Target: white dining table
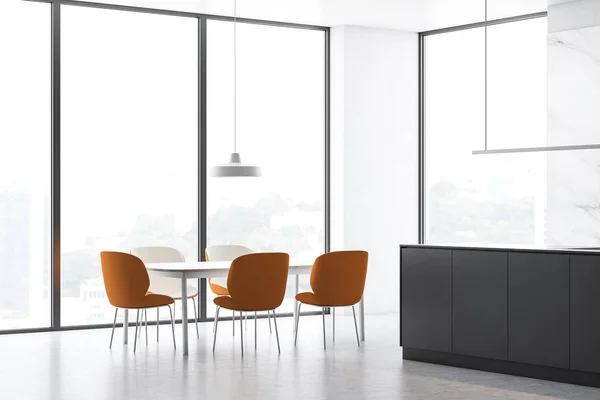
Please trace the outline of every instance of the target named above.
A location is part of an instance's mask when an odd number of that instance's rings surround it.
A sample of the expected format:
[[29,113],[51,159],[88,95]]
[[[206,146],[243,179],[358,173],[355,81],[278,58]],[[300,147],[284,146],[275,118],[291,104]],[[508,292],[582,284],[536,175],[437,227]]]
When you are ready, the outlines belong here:
[[[231,266],[231,262],[204,261],[206,262],[183,262],[161,263],[147,263],[146,267],[150,275],[181,279],[181,290],[183,299],[187,298],[187,279],[197,279],[227,277]],[[188,356],[188,318],[187,301],[182,301],[182,338],[183,354]],[[298,293],[299,289],[299,275],[310,275],[312,269],[312,265],[289,265],[289,275],[295,276],[295,292]],[[359,306],[359,319],[361,340],[365,341],[364,314],[364,299]],[[124,325],[124,343],[127,343],[128,333],[128,313],[126,310]],[[297,301],[294,301],[294,317],[296,316],[297,310]],[[296,318],[294,318],[294,333],[296,329]]]

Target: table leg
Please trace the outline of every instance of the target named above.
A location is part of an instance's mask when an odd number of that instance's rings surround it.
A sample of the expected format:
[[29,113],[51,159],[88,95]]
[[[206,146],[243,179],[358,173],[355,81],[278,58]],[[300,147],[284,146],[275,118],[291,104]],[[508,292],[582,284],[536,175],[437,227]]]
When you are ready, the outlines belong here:
[[128,331],[129,315],[129,311],[128,309],[124,309],[124,316],[123,331],[124,335],[123,339],[123,343],[126,344],[128,343]]
[[360,301],[359,305],[360,321],[360,325],[361,341],[365,342],[365,322],[364,301],[364,296]]
[[182,305],[182,335],[183,355],[186,356],[188,355],[188,320],[187,315],[188,317],[187,302],[187,281],[186,274],[183,272],[181,281]]
[[299,275],[295,275],[295,284],[294,305],[293,316],[294,320],[293,327],[293,332],[296,332],[297,328],[297,319],[298,301],[297,301],[295,296],[299,293]]

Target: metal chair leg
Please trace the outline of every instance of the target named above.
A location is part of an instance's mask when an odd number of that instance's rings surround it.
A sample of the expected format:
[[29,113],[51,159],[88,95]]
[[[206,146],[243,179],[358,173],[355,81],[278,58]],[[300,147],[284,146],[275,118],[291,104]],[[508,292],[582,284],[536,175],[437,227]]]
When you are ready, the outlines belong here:
[[159,332],[160,322],[160,318],[159,313],[160,307],[157,307],[157,343],[159,340]]
[[296,329],[295,336],[294,345],[295,347],[297,343],[298,333],[299,322],[300,316],[300,312],[302,303],[299,302],[298,305],[296,316]]
[[137,312],[136,323],[136,328],[134,338],[134,354],[136,351],[138,336],[138,332],[140,315],[140,311],[138,308]]
[[355,328],[357,340],[358,347],[360,347],[360,342],[358,330],[356,315],[355,311],[355,307],[353,305],[352,307],[354,319]]
[[257,312],[255,312],[254,320],[255,324],[255,352],[257,349]]
[[141,340],[142,329],[144,324],[144,309],[140,310],[140,314],[139,325],[138,338]]
[[170,313],[171,319],[172,331],[174,348],[176,349],[175,333],[174,328],[174,309],[173,312],[170,305],[168,305]]
[[113,340],[116,323],[118,311],[118,308],[116,308],[114,318],[112,330],[110,342],[109,347],[110,350],[112,347]]
[[332,307],[332,312],[333,328],[333,341],[335,344],[335,307]]
[[232,321],[233,331],[233,336],[235,336],[235,311],[233,311]]
[[278,329],[277,324],[275,310],[273,310],[273,317],[275,329],[277,342],[278,350],[279,355],[281,353],[280,344],[278,333]]
[[195,298],[192,298],[193,306],[194,310],[195,320],[197,334],[197,338],[199,338],[198,318],[197,309],[195,301]]
[[141,338],[142,331],[142,327],[144,324],[144,317],[145,309],[142,309],[141,312],[140,325],[140,329],[138,333],[138,337]]
[[219,318],[219,314],[221,307],[217,307],[216,311],[215,320],[214,330],[213,349],[213,353],[215,352],[216,342],[217,333],[218,327]]
[[268,317],[269,327],[270,333],[272,333],[271,320],[271,315],[269,310],[268,313],[267,311]]
[[243,333],[244,329],[243,324],[243,316],[241,311],[240,314],[240,328],[241,346],[241,355],[243,359],[244,351],[244,344]]
[[143,320],[144,316],[143,314],[143,310],[141,310],[142,316],[141,314],[140,326],[140,330],[138,332],[138,338],[141,338],[142,328],[141,330],[141,325],[143,325]]
[[322,310],[323,328],[323,334],[324,346],[324,350],[326,350],[326,340],[325,315],[325,307],[323,307]]
[[147,309],[144,310],[145,324],[145,331],[146,345],[148,345],[148,324],[147,313]]

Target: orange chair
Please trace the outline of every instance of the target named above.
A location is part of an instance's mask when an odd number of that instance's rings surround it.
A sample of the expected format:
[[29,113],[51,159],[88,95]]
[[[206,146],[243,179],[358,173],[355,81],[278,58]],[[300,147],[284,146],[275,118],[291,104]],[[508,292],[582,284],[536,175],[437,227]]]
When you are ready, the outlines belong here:
[[230,295],[215,298],[213,302],[217,305],[213,350],[215,351],[220,309],[224,308],[236,312],[240,312],[241,348],[242,358],[244,344],[242,322],[241,316],[243,312],[255,312],[255,350],[257,346],[256,319],[258,311],[272,311],[277,339],[278,350],[280,353],[280,346],[275,311],[282,303],[285,296],[289,265],[289,255],[285,253],[255,253],[237,257],[232,263],[228,274],[227,287]]
[[[205,257],[206,261],[231,261],[240,256],[253,253],[253,250],[247,247],[239,245],[214,245],[206,247],[205,251]],[[209,278],[208,281],[209,287],[216,296],[225,296],[229,295],[227,288],[227,278]],[[232,331],[234,337],[235,335],[235,312],[234,310],[232,320]],[[245,318],[245,328],[247,328],[247,312]],[[271,330],[270,317],[270,313],[269,316],[269,325]]]
[[[111,348],[115,329],[117,316],[119,309],[132,309],[137,310],[136,329],[134,348],[134,354],[137,346],[138,330],[141,326],[140,311],[150,308],[156,308],[164,306],[168,306],[171,314],[171,321],[174,347],[176,346],[175,342],[174,323],[172,311],[170,305],[174,303],[174,299],[168,296],[148,293],[150,282],[148,274],[145,266],[141,259],[130,254],[117,252],[101,252],[101,256],[102,272],[106,291],[109,302],[116,308],[110,342],[109,348]],[[146,333],[146,342],[148,341]]]
[[311,273],[310,282],[313,292],[307,292],[296,295],[296,299],[299,303],[296,318],[296,332],[294,346],[297,342],[300,310],[302,304],[317,306],[322,308],[324,349],[326,349],[325,320],[325,308],[333,308],[333,333],[335,342],[335,307],[352,307],[358,347],[360,343],[354,305],[360,302],[363,296],[368,266],[368,253],[364,251],[340,251],[323,254],[315,260]]

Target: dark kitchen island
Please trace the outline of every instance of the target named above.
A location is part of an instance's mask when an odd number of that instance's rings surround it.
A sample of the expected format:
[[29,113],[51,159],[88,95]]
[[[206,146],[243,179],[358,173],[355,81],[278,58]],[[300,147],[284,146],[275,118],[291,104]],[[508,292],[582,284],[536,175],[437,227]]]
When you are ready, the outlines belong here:
[[400,311],[400,342],[406,359],[577,384],[600,387],[600,251],[587,249],[553,249],[448,245],[400,245]]

